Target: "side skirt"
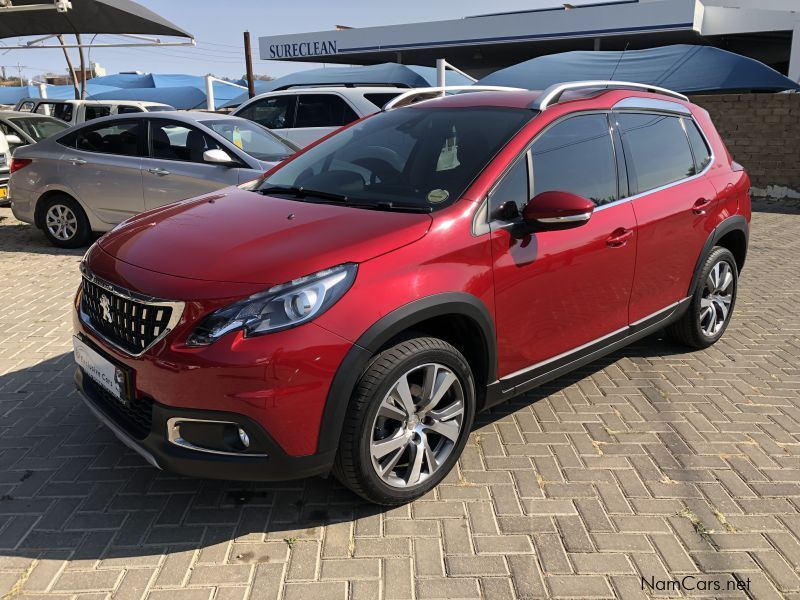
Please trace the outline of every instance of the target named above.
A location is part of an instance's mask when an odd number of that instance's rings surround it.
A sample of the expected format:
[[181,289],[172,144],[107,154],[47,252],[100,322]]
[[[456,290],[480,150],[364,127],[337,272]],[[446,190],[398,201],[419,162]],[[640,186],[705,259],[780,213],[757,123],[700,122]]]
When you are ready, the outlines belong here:
[[502,378],[487,386],[486,401],[483,408],[489,408],[547,382],[557,378],[581,366],[585,365],[634,342],[663,328],[681,317],[689,307],[691,297],[687,297],[623,329],[573,350]]

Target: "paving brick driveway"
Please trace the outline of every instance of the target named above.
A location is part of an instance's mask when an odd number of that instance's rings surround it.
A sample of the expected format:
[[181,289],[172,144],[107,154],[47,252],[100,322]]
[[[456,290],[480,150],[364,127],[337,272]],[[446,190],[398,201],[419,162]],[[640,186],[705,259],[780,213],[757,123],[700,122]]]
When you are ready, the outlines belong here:
[[[800,596],[800,205],[762,205],[754,216],[753,239],[734,320],[723,340],[709,351],[688,353],[655,336],[481,417],[457,469],[433,494],[411,505],[384,512],[363,504],[330,479],[254,485],[186,479],[159,472],[129,451],[91,417],[73,390],[69,310],[78,279],[79,252],[58,251],[47,245],[39,233],[14,221],[8,209],[0,209],[0,595],[5,600],[20,597],[175,600],[440,598],[643,597],[640,574],[657,584],[684,577],[689,586],[720,585],[706,594],[725,597],[728,584],[748,584],[751,598]],[[655,595],[682,596],[675,589]]]

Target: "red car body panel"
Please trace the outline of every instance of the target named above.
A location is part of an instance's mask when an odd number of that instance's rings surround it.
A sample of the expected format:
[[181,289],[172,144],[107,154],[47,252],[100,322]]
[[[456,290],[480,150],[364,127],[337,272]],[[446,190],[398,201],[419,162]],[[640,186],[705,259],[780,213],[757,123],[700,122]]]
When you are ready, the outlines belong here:
[[[500,379],[624,328],[687,296],[696,263],[709,237],[724,219],[738,214],[750,219],[748,175],[731,167],[731,159],[705,112],[686,102],[710,141],[715,158],[707,173],[661,191],[597,209],[587,224],[570,230],[539,232],[519,239],[503,227],[477,236],[473,230],[474,214],[496,180],[546,125],[572,112],[607,110],[634,92],[614,89],[596,97],[559,102],[531,120],[502,148],[455,203],[430,215],[366,210],[267,197],[234,188],[139,215],[99,241],[85,260],[93,275],[119,286],[158,298],[182,300],[187,306],[176,328],[138,359],[127,356],[92,332],[76,317],[74,327],[116,361],[134,369],[136,394],[169,406],[238,412],[258,421],[289,456],[307,456],[317,451],[332,381],[347,355],[369,329],[386,316],[416,300],[456,291],[478,300],[495,324],[497,356],[495,372]],[[187,347],[186,338],[206,314],[271,286],[347,262],[359,263],[354,285],[333,306],[309,324],[248,339],[238,330],[205,347]],[[441,106],[529,106],[538,92],[486,92],[439,99]],[[699,197],[712,201],[701,215],[692,210]],[[622,244],[608,244],[621,230],[632,232]],[[635,92],[637,96],[659,99],[658,95]]]
[[[359,263],[417,240],[425,234],[432,223],[429,215],[367,211],[356,220],[351,209],[339,206],[306,203],[255,194],[235,188],[229,188],[220,193],[172,205],[151,218],[139,218],[120,227],[113,235],[101,239],[99,245],[113,256],[124,256],[124,261],[149,270],[191,279],[276,285],[345,262]],[[314,252],[309,252],[303,247],[313,242]],[[165,248],[161,240],[169,240],[169,246]]]

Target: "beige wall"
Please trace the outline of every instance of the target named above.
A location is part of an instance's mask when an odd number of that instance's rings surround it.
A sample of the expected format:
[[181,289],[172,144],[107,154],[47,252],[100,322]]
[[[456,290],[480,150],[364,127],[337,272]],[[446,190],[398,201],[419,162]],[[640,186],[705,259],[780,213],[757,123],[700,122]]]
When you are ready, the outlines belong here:
[[691,97],[692,101],[708,110],[719,132],[735,160],[745,166],[751,178],[754,196],[789,197],[800,198],[800,94],[766,94],[734,94],[695,96]]

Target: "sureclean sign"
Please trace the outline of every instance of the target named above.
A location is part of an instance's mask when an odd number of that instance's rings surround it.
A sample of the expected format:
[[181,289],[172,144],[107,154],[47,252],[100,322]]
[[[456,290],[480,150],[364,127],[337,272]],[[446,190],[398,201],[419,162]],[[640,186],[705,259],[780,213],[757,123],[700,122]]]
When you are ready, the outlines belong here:
[[269,59],[281,59],[297,57],[330,55],[337,53],[337,42],[334,40],[320,40],[314,41],[293,43],[273,44],[269,45]]

